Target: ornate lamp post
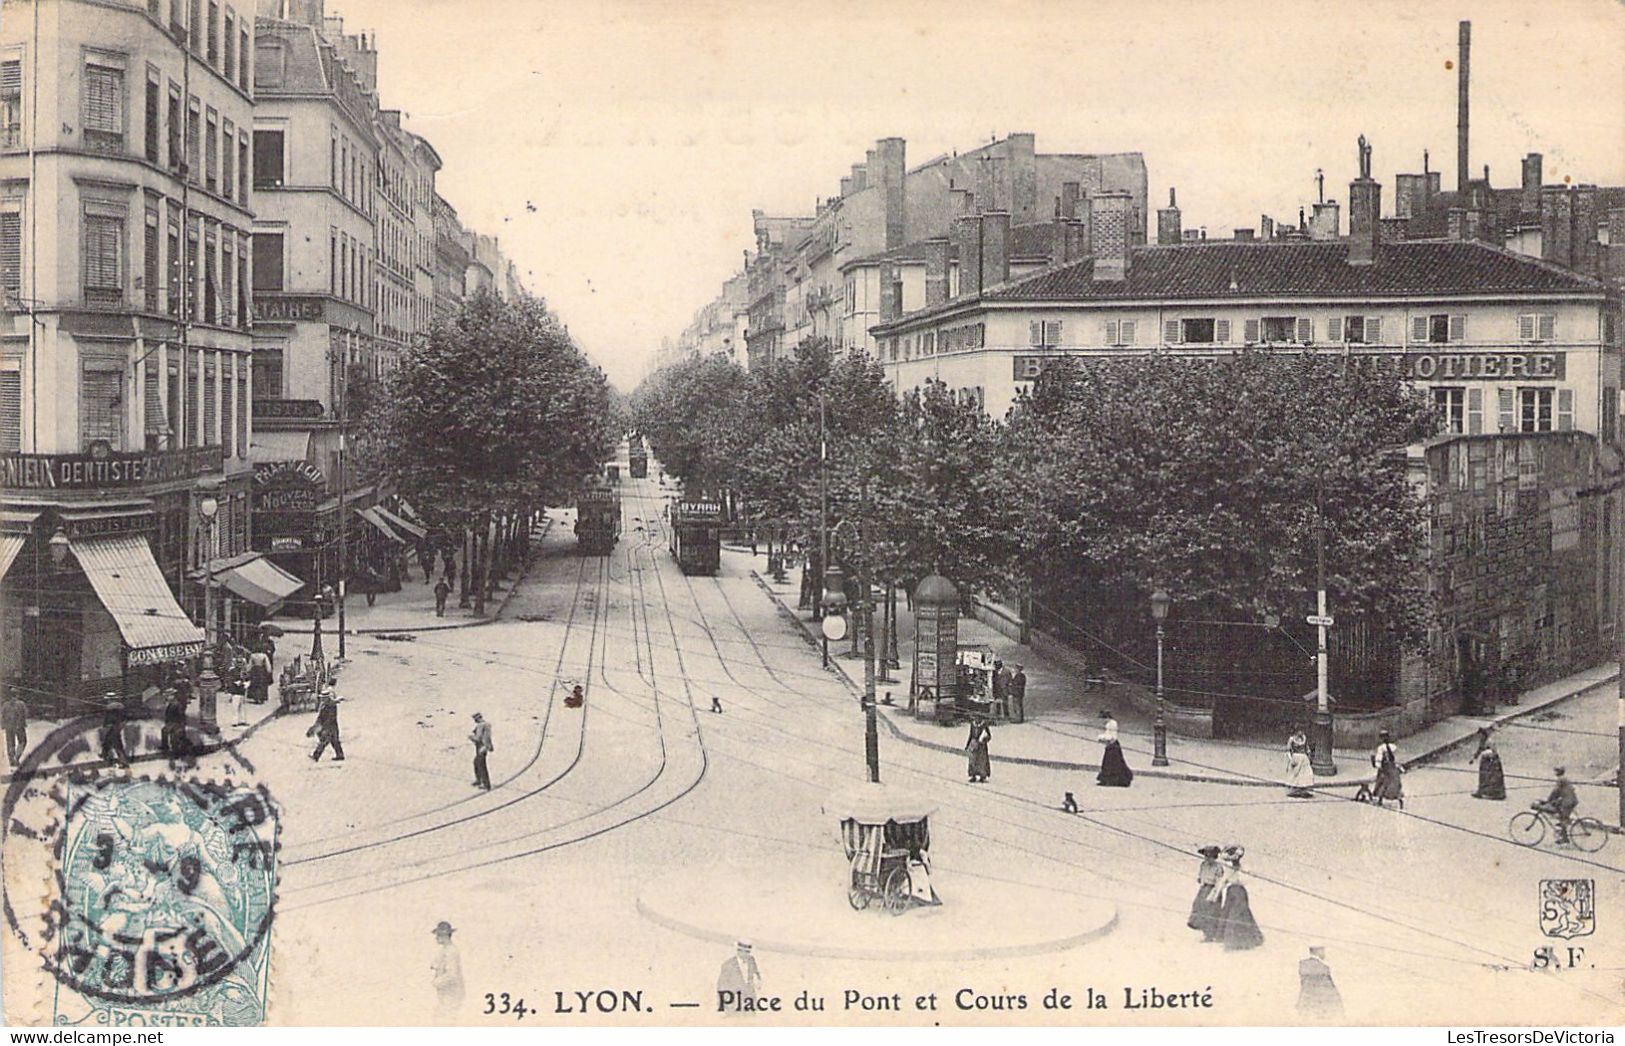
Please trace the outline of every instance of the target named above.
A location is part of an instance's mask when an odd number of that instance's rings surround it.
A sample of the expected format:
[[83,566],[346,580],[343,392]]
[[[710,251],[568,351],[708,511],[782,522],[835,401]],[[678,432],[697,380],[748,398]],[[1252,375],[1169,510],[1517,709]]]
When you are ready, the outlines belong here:
[[1171,604],[1171,596],[1159,586],[1150,597],[1152,615],[1156,624],[1156,684],[1155,688],[1156,716],[1154,727],[1154,753],[1152,765],[1160,767],[1169,765],[1167,754],[1167,731],[1165,719],[1164,656],[1165,621]]
[[220,681],[214,666],[216,635],[214,609],[214,581],[212,567],[214,556],[214,531],[219,505],[216,495],[217,483],[199,484],[204,493],[198,504],[198,512],[203,525],[203,554],[205,561],[205,598],[204,621],[205,641],[202,666],[198,681],[200,729],[211,734],[218,730],[216,704]]

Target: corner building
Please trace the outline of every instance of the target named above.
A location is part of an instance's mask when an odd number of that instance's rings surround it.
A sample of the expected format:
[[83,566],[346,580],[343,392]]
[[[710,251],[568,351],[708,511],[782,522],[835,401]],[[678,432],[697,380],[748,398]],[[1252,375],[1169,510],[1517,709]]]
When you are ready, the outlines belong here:
[[[0,454],[0,670],[36,715],[67,714],[87,697],[160,679],[202,648],[200,568],[213,559],[222,582],[249,545],[250,350],[248,297],[252,216],[248,162],[252,121],[253,12],[223,0],[8,0],[0,6]],[[227,591],[216,623],[230,628],[244,610]],[[211,522],[198,511],[207,493],[219,506]]]

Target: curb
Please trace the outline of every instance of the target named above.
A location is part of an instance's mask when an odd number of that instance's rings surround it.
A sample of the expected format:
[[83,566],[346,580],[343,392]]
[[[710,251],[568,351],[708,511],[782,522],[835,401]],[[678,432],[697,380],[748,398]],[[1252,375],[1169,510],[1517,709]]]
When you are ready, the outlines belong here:
[[[1177,772],[1152,768],[1134,768],[1135,776],[1249,787],[1284,788],[1282,781],[1249,777]],[[1566,691],[1546,701],[1522,706],[1487,720],[1496,727],[1618,682],[1618,669],[1606,677]],[[1099,772],[1100,764],[997,754],[990,754],[990,761],[1076,772]],[[960,747],[920,738],[905,731],[893,721],[893,714],[881,706],[880,719],[894,738],[915,746],[952,754],[962,753]],[[816,649],[819,640],[807,625],[752,568],[751,577],[776,604],[781,614],[794,622],[805,639]],[[1401,762],[1402,769],[1423,764],[1470,739],[1470,735],[1439,744]],[[1375,774],[1340,779],[1317,778],[1312,785],[1317,790],[1352,788],[1373,783]],[[832,658],[828,670],[837,675],[856,696],[862,697],[862,686],[850,676],[840,662]]]
[[[536,559],[540,558],[538,553],[525,561],[494,612],[490,616],[443,624],[412,625],[401,627],[373,627],[347,628],[346,636],[369,636],[424,633],[472,628],[498,623],[517,591],[518,586],[525,580]],[[280,626],[287,635],[314,635],[314,628],[293,628]],[[553,520],[549,515],[537,541],[545,538],[552,528]],[[337,635],[336,627],[331,633],[324,627],[324,635]]]

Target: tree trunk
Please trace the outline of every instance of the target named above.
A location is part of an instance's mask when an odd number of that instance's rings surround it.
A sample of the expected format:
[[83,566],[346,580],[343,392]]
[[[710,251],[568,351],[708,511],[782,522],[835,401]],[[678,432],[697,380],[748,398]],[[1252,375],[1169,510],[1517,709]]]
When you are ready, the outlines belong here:
[[474,612],[476,616],[483,616],[485,612],[486,592],[485,574],[489,549],[489,543],[487,531],[487,519],[483,516],[473,538],[474,556],[471,571],[473,573],[472,586],[474,598]]
[[469,608],[471,604],[471,577],[473,565],[472,529],[466,526],[462,530],[462,556],[461,569],[458,573],[459,589],[459,608]]

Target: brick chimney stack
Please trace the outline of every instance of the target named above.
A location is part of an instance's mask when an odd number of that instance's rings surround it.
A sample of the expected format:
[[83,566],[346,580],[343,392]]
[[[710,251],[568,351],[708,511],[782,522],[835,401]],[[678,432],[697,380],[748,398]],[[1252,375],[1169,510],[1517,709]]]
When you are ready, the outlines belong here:
[[1130,262],[1130,250],[1133,233],[1133,198],[1127,191],[1109,190],[1090,196],[1092,225],[1091,238],[1094,258],[1093,277],[1094,281],[1121,282],[1127,278]]
[[1080,183],[1075,181],[1062,183],[1060,198],[1060,218],[1075,218],[1079,217],[1077,210],[1080,197]]
[[950,239],[943,237],[936,237],[927,240],[925,244],[925,306],[928,308],[945,303],[948,299],[949,277]]
[[1350,182],[1349,247],[1348,258],[1349,264],[1360,265],[1371,264],[1374,260],[1381,216],[1381,183],[1371,178],[1371,148],[1363,134],[1359,139],[1359,177]]
[[1526,213],[1538,213],[1540,206],[1540,193],[1543,182],[1543,156],[1539,153],[1531,152],[1522,159],[1521,208]]
[[889,323],[898,319],[902,316],[901,285],[898,268],[895,262],[885,261],[879,267],[880,297],[879,319],[881,323]]
[[904,139],[897,137],[880,139],[875,145],[879,163],[878,170],[871,165],[871,182],[879,187],[882,193],[886,250],[900,247],[905,243],[906,229],[906,197],[904,184],[906,175],[906,148]]
[[982,257],[982,219],[980,215],[968,214],[955,217],[952,228],[952,238],[957,251],[959,278],[959,298],[978,297],[981,291]]
[[1465,194],[1468,190],[1469,174],[1469,70],[1471,22],[1463,20],[1459,24],[1458,67],[1458,126],[1457,131],[1458,161],[1457,165],[1458,181],[1458,192]]
[[1174,187],[1170,187],[1168,207],[1157,210],[1157,241],[1158,245],[1177,245],[1182,241],[1181,212],[1177,205]]
[[1006,211],[992,211],[982,214],[982,247],[981,251],[982,273],[981,286],[984,290],[1005,282],[1009,279],[1009,255],[1011,214]]

